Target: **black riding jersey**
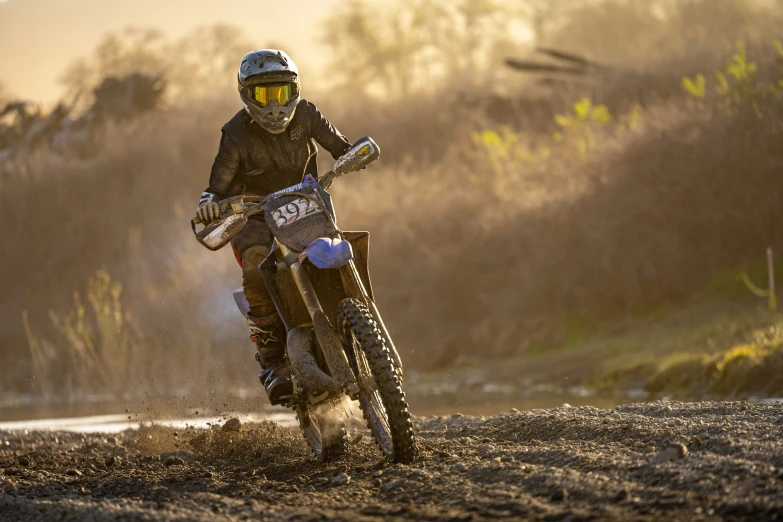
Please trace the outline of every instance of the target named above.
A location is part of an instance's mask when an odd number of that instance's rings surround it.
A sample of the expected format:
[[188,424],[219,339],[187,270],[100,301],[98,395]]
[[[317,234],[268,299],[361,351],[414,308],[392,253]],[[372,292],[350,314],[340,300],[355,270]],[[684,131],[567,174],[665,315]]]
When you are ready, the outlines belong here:
[[223,127],[218,153],[213,164],[207,190],[222,199],[242,193],[250,195],[264,196],[301,182],[306,173],[318,177],[316,161],[317,150],[316,141],[336,159],[348,151],[350,143],[312,104],[303,98],[298,104],[291,122],[282,134],[270,134],[253,121],[243,108]]

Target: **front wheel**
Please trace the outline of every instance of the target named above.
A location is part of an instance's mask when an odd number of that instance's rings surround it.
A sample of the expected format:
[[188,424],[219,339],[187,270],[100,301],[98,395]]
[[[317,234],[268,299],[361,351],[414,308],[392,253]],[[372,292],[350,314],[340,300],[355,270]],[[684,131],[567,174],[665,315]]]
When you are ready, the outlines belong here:
[[401,387],[401,378],[384,343],[382,335],[370,312],[364,304],[355,299],[345,299],[338,306],[336,317],[337,328],[340,335],[354,374],[359,385],[359,401],[364,417],[373,436],[386,460],[392,463],[409,463],[415,458],[417,451],[413,429],[406,399]]
[[344,425],[342,414],[339,410],[340,406],[336,401],[327,401],[316,405],[312,405],[308,403],[300,403],[294,408],[300,428],[308,445],[311,454],[317,461],[326,462],[339,458],[347,452],[348,438]]

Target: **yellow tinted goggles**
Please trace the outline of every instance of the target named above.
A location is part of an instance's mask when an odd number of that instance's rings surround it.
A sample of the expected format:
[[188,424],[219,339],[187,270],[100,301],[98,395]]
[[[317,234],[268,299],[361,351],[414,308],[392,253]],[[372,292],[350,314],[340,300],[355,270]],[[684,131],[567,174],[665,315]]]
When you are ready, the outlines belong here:
[[272,101],[276,101],[282,105],[286,105],[294,96],[294,87],[292,83],[274,83],[270,84],[257,85],[250,88],[253,99],[263,107]]

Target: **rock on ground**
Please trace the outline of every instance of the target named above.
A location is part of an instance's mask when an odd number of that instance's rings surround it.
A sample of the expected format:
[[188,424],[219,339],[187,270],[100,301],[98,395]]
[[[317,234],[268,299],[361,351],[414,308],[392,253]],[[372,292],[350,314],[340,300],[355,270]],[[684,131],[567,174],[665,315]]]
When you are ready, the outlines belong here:
[[345,458],[325,465],[310,460],[300,433],[268,423],[242,425],[241,430],[178,430],[150,426],[126,432],[109,441],[105,435],[39,432],[0,432],[0,521],[56,520],[71,521],[112,520],[401,520],[459,521],[484,520],[613,520],[618,521],[783,520],[783,405],[734,402],[660,403],[629,405],[612,410],[585,407],[519,412],[484,418],[457,415],[415,419],[422,450],[421,458],[411,466],[384,465],[370,436],[355,422],[349,423],[349,434],[354,442]]

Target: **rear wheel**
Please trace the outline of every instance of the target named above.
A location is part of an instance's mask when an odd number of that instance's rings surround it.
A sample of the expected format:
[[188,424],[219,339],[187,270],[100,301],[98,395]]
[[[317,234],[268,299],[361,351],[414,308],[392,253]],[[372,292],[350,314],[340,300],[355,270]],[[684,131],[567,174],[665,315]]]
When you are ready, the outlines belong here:
[[308,445],[311,455],[316,459],[322,462],[331,461],[345,454],[348,446],[348,437],[344,426],[343,415],[340,410],[341,406],[340,399],[336,401],[329,401],[316,405],[301,403],[294,408],[301,430]]
[[413,429],[406,399],[401,387],[401,378],[386,347],[381,333],[366,306],[356,299],[345,299],[339,305],[337,311],[337,327],[353,371],[359,385],[359,401],[364,417],[373,436],[386,460],[392,463],[409,463],[415,458],[417,451]]

